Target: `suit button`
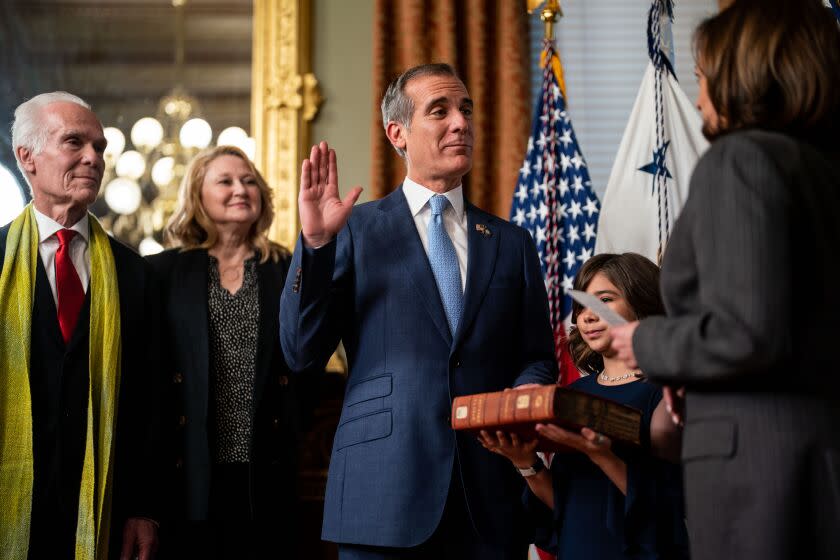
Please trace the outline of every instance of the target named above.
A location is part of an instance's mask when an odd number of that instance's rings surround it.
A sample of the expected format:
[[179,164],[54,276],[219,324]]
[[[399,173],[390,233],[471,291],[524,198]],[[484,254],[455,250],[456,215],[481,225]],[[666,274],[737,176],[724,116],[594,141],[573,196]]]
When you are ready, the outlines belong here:
[[454,365],[457,368],[461,367],[461,361],[459,360],[455,360]]
[[278,379],[278,382],[280,386],[284,386],[288,385],[289,381],[288,377],[284,375],[280,375]]
[[279,429],[280,425],[280,419],[276,417],[275,416],[272,420],[272,427],[275,429]]
[[186,416],[182,415],[181,415],[178,420],[178,423],[180,427],[184,427],[186,425],[187,421],[187,420]]
[[182,383],[183,381],[183,376],[181,373],[177,372],[173,375],[173,383],[178,384]]

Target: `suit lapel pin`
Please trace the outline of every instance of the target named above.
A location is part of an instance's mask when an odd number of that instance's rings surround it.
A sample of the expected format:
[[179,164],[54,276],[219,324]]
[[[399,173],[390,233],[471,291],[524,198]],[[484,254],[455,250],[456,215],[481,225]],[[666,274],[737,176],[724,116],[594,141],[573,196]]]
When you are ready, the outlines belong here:
[[475,224],[475,229],[484,236],[487,237],[491,237],[492,233],[489,228],[483,224]]

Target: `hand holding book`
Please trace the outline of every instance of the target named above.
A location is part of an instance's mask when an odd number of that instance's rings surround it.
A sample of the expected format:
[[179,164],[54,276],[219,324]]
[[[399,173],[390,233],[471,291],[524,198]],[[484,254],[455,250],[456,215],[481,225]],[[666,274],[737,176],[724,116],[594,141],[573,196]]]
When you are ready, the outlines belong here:
[[[452,410],[452,429],[470,431],[474,433],[484,430],[488,432],[516,433],[520,441],[539,440],[536,449],[543,451],[567,450],[569,446],[543,436],[535,427],[549,424],[566,427],[568,433],[580,438],[578,431],[585,427],[624,444],[639,446],[641,412],[625,405],[589,394],[556,386],[538,386],[529,388],[462,396],[454,399]],[[550,431],[559,438],[560,432]]]

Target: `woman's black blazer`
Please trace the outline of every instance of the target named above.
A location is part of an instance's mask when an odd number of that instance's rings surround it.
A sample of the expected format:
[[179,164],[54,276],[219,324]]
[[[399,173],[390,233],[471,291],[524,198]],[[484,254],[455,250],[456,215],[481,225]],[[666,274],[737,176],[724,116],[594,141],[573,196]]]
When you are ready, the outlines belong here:
[[[207,520],[212,464],[209,434],[210,359],[208,311],[208,252],[202,249],[184,251],[173,249],[147,258],[159,277],[163,302],[164,329],[163,361],[171,381],[167,397],[168,421],[171,437],[169,450],[170,518],[180,520]],[[260,309],[254,390],[254,420],[252,426],[250,485],[250,503],[254,519],[289,518],[295,506],[295,488],[298,428],[298,414],[293,382],[279,343],[279,303],[290,261],[287,253],[277,263],[272,260],[257,265]]]

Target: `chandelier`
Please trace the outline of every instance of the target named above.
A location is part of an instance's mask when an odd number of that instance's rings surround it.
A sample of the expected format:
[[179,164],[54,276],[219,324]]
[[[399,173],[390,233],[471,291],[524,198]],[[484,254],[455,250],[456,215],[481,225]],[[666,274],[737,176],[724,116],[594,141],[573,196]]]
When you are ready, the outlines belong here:
[[[123,241],[139,249],[141,254],[152,254],[162,250],[163,230],[177,203],[178,188],[188,163],[198,152],[211,144],[213,136],[211,125],[202,118],[200,103],[178,83],[172,90],[159,101],[155,117],[143,117],[133,124],[129,136],[133,149],[126,150],[126,136],[116,127],[105,127],[104,133],[108,143],[104,155],[106,167],[101,195],[108,209],[101,218],[104,226]],[[174,69],[176,78],[183,76],[184,56],[184,6],[187,0],[173,0],[176,24]],[[240,148],[253,160],[255,149],[254,141],[241,127],[228,127],[218,135],[217,145],[232,145]]]

